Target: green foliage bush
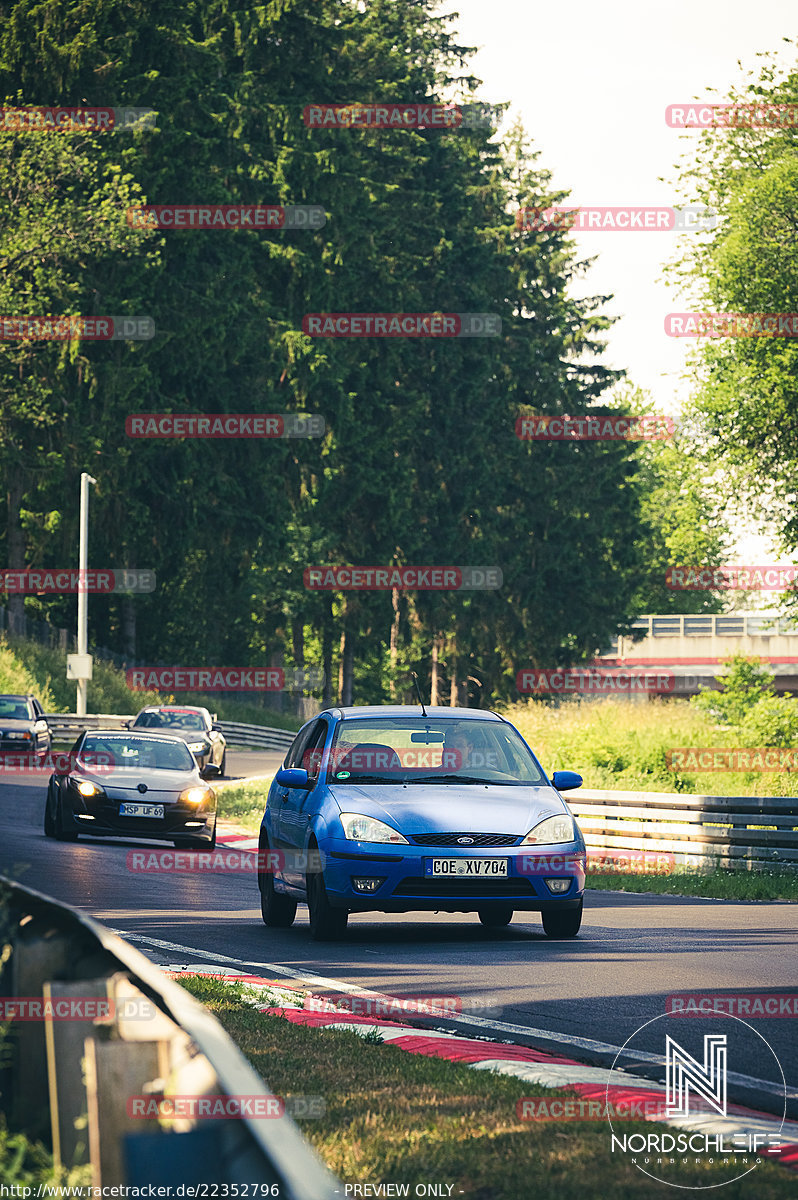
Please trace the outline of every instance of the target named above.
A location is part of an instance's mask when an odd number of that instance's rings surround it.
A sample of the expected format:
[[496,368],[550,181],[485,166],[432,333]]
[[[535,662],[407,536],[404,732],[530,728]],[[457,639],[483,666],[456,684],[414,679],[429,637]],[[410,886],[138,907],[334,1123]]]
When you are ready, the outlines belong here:
[[740,726],[761,700],[774,695],[773,675],[761,662],[759,658],[740,655],[731,655],[723,661],[729,669],[723,680],[723,690],[705,689],[690,701],[694,707],[711,716],[725,726]]
[[0,693],[21,694],[33,693],[41,702],[46,712],[54,702],[50,685],[51,681],[48,674],[39,674],[31,671],[22,658],[5,640],[0,645]]

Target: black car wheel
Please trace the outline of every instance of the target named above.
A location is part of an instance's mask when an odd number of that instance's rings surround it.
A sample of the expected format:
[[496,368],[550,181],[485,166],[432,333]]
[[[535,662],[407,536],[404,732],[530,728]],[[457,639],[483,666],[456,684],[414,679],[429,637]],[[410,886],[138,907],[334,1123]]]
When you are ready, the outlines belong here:
[[262,918],[266,926],[274,928],[289,928],[294,923],[297,907],[297,901],[286,895],[275,892],[273,872],[259,872],[258,878],[260,893]]
[[344,935],[348,921],[348,910],[344,908],[335,908],[330,904],[325,885],[322,871],[307,875],[306,881],[311,937],[316,941],[326,941],[335,940]]
[[478,910],[479,919],[482,925],[491,928],[503,927],[509,925],[513,918],[514,910],[508,906],[495,906],[488,908],[488,907]]
[[74,842],[78,840],[78,832],[66,829],[64,824],[63,813],[63,799],[61,795],[57,793],[55,808],[54,835],[57,840],[67,842]]
[[583,903],[581,900],[578,909],[563,911],[549,911],[542,914],[543,929],[548,937],[557,938],[575,937],[578,932],[581,924],[583,908]]
[[224,777],[226,773],[226,747],[222,756],[221,763],[219,764],[220,768],[220,778]]

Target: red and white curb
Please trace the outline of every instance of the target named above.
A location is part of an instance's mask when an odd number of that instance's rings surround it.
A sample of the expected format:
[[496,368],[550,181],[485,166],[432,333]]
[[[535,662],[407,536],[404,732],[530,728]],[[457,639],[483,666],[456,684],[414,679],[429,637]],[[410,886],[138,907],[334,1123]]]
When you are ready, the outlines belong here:
[[[715,1114],[698,1114],[689,1118],[659,1116],[664,1104],[665,1088],[649,1081],[638,1083],[631,1076],[628,1084],[618,1085],[619,1070],[588,1066],[571,1058],[531,1047],[468,1038],[461,1035],[417,1028],[336,1009],[335,1005],[302,989],[287,987],[284,979],[269,981],[262,977],[222,969],[193,967],[187,971],[165,968],[172,977],[179,978],[181,973],[204,974],[230,982],[237,982],[267,994],[268,1004],[252,1001],[258,1011],[283,1017],[291,1022],[313,1028],[347,1030],[363,1036],[376,1033],[384,1040],[408,1052],[435,1057],[514,1077],[528,1083],[575,1093],[579,1099],[599,1103],[601,1113],[607,1104],[616,1110],[640,1105],[641,1119],[681,1129],[732,1138],[736,1135],[758,1134],[781,1137],[781,1148],[759,1152],[786,1166],[798,1171],[798,1122],[781,1122],[777,1116],[730,1104],[725,1118]],[[658,1107],[658,1116],[646,1115],[646,1105]]]

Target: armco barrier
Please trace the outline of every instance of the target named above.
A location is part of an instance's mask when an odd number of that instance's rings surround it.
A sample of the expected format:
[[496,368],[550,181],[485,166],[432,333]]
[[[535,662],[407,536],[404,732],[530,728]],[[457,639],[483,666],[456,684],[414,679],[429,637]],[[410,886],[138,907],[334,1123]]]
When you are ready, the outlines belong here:
[[[130,1097],[162,1097],[167,1108],[171,1097],[244,1097],[271,1113],[270,1092],[213,1016],[190,995],[126,942],[84,914],[0,876],[0,942],[9,950],[0,975],[0,998],[23,997],[85,1005],[86,997],[96,997],[109,1015],[96,1019],[83,1015],[78,1019],[11,1020],[6,1037],[0,1071],[0,1104],[10,1128],[21,1130],[34,1139],[52,1137],[55,1161],[69,1167],[90,1161],[93,1187],[163,1185],[207,1185],[194,1196],[276,1195],[292,1200],[340,1200],[343,1187],[319,1160],[289,1116],[236,1115],[218,1119],[182,1115],[166,1130],[158,1120],[142,1120],[128,1111]],[[222,1188],[224,1184],[251,1184],[249,1191]],[[304,1091],[299,1078],[295,1092]]]
[[636,850],[673,854],[676,869],[710,870],[716,866],[754,870],[769,868],[798,868],[798,797],[728,797],[622,791],[595,791],[591,789],[567,794],[565,798],[583,833],[589,852]]
[[[260,749],[286,752],[297,734],[287,730],[241,723],[223,721],[218,724],[230,746],[249,746]],[[134,715],[104,714],[93,714],[80,717],[74,714],[55,713],[44,715],[56,741],[74,739],[85,729],[96,729],[100,728],[123,729],[128,721],[134,720]]]

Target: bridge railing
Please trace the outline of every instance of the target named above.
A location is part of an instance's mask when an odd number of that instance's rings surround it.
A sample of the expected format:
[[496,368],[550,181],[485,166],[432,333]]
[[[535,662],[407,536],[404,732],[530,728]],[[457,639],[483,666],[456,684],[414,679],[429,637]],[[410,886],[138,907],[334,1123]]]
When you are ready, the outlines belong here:
[[[218,724],[229,745],[284,752],[291,746],[296,734],[289,730],[236,722],[222,721]],[[44,715],[55,739],[59,741],[74,740],[84,729],[122,729],[134,719],[134,714],[95,714],[80,716],[73,714],[56,713]]]
[[589,857],[610,861],[641,853],[662,856],[674,868],[707,871],[719,866],[754,871],[768,868],[798,869],[798,797],[730,797],[584,789],[565,798],[585,837]]

